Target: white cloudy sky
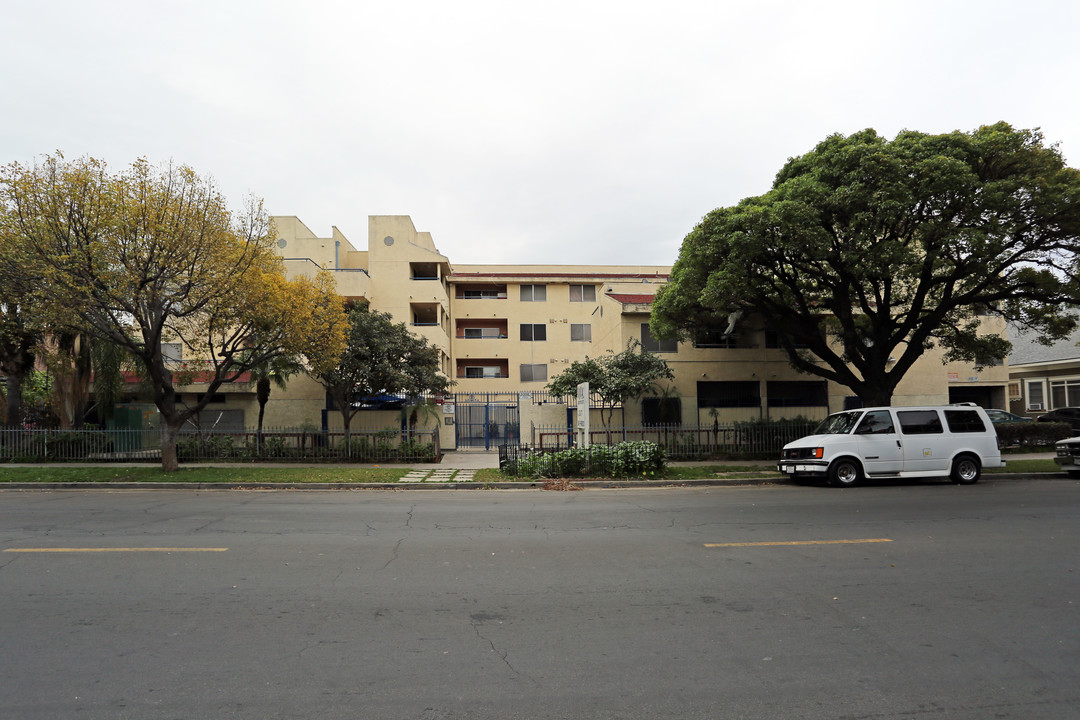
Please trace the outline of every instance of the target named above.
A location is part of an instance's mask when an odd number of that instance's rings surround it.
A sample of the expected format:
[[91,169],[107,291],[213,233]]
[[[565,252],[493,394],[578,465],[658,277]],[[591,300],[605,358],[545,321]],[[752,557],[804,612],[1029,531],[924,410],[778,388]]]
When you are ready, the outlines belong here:
[[98,156],[118,168],[138,157],[186,163],[215,178],[236,207],[247,193],[262,197],[273,214],[297,215],[319,236],[335,225],[359,247],[366,246],[368,214],[409,214],[453,262],[671,264],[685,235],[707,211],[765,191],[786,158],[806,152],[827,135],[872,127],[890,138],[903,128],[942,133],[1004,120],[1018,127],[1041,127],[1073,166],[1080,166],[1080,3],[1056,0],[660,1],[318,0],[184,0],[165,4],[151,0],[4,1],[0,10],[0,162],[29,162],[44,152]]

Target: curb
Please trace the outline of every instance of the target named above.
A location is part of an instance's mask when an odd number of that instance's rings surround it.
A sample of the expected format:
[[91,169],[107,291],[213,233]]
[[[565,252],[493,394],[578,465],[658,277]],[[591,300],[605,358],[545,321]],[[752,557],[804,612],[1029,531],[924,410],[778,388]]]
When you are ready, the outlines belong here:
[[[291,491],[308,490],[331,491],[356,490],[543,490],[548,481],[503,481],[499,482],[339,483],[196,483],[174,482],[128,482],[0,483],[0,492],[8,490],[36,491],[49,490],[99,490],[106,491],[129,490],[261,491]],[[785,477],[763,477],[685,479],[681,480],[597,480],[583,479],[568,481],[572,489],[610,489],[759,486],[771,485],[794,486],[799,484]],[[1032,480],[1036,479],[1077,480],[1062,473],[1045,472],[1041,473],[997,473],[983,476],[983,480]]]

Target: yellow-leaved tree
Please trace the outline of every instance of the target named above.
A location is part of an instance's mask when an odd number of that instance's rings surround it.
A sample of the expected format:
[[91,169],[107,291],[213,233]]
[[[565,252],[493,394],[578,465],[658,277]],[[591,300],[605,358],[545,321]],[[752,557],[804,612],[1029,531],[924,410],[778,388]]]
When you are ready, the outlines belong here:
[[[346,316],[328,277],[287,279],[280,259],[272,250],[273,228],[260,200],[250,199],[239,212],[231,212],[215,183],[185,165],[152,166],[145,158],[116,173],[99,160],[90,157],[71,161],[56,153],[31,166],[9,164],[0,175],[0,190],[12,231],[23,252],[27,281],[46,292],[49,302],[77,313],[79,330],[125,349],[141,365],[162,419],[162,469],[177,469],[177,433],[185,422],[199,413],[220,386],[283,354],[313,358],[315,369],[336,361],[345,345]],[[177,386],[196,381],[206,388],[194,404],[177,403]],[[197,358],[180,367],[163,351],[162,343],[182,342],[184,358]]]

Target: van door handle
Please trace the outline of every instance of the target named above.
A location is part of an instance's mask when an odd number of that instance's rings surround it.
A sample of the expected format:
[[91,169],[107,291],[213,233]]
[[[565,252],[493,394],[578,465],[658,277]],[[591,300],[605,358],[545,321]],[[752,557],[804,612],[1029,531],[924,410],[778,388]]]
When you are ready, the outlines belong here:
[[902,449],[902,445],[900,440],[898,439],[896,442],[898,448]]

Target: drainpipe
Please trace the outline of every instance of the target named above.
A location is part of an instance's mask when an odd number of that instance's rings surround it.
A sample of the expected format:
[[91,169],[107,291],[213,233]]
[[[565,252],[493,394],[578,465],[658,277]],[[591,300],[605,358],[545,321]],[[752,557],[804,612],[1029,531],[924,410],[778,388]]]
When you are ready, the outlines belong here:
[[339,253],[340,241],[335,241],[335,269],[339,269]]

